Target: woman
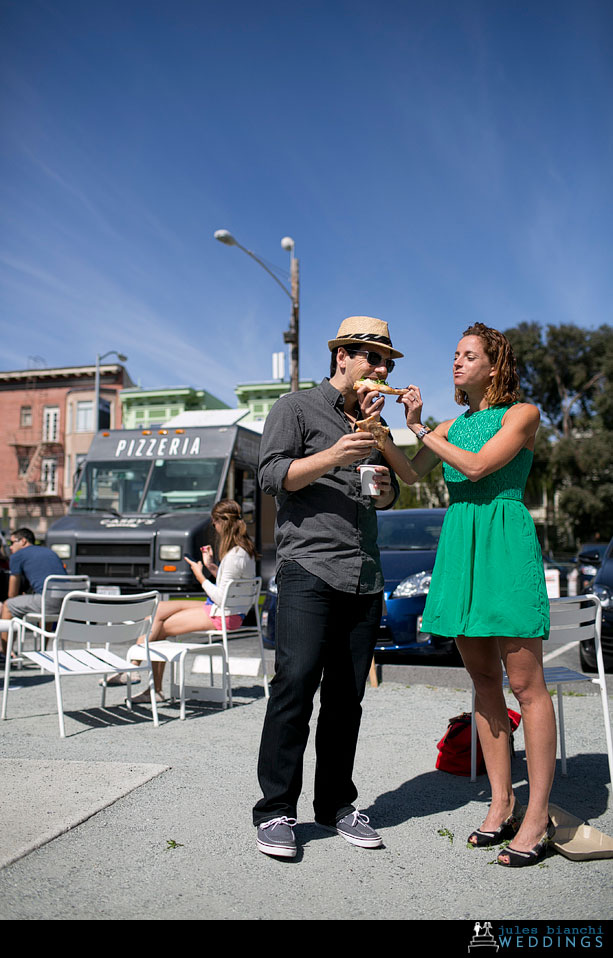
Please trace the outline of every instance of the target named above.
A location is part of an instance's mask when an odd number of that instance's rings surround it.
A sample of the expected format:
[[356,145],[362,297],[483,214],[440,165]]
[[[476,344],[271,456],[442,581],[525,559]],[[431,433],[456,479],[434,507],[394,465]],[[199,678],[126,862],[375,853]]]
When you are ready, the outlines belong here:
[[[482,825],[469,836],[469,842],[477,846],[496,844],[511,838],[510,845],[498,855],[498,863],[515,868],[537,863],[544,856],[553,828],[547,812],[555,765],[556,729],[552,703],[544,682],[542,663],[542,640],[548,638],[549,612],[541,553],[531,517],[523,505],[523,491],[532,460],[539,413],[535,406],[517,401],[519,384],[513,352],[507,338],[479,322],[467,329],[456,350],[453,367],[456,402],[469,408],[460,418],[442,423],[432,431],[421,424],[422,402],[419,388],[412,385],[398,401],[405,405],[407,425],[424,444],[410,463],[388,438],[385,457],[405,483],[417,482],[442,459],[450,498],[424,614],[422,630],[454,638],[476,689],[476,721],[492,792],[491,806]],[[502,689],[501,658],[522,713],[530,789],[529,804],[520,825],[511,780],[508,713]]]
[[[238,504],[234,500],[226,499],[218,502],[212,509],[211,518],[217,538],[220,561],[218,566],[213,560],[213,550],[209,545],[202,548],[202,561],[197,562],[188,557],[184,557],[208,597],[205,604],[199,600],[165,601],[159,603],[150,636],[150,642],[204,630],[220,629],[222,625],[220,605],[225,587],[233,580],[255,577],[255,546],[250,538]],[[163,701],[162,684],[165,662],[153,662],[154,681],[157,701]],[[240,626],[249,608],[236,610],[226,618],[226,626],[232,629]],[[150,702],[150,695],[148,690],[131,699],[134,702]],[[214,576],[215,584],[204,577],[204,566]]]

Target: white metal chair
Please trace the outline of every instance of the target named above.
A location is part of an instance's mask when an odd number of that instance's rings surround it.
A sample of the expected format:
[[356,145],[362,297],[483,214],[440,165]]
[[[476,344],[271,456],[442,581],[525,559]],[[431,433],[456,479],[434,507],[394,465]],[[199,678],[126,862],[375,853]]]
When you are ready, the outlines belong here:
[[[257,637],[259,641],[260,667],[264,682],[265,696],[269,697],[269,692],[259,610],[259,599],[261,587],[261,577],[233,580],[225,587],[220,608],[222,628],[218,630],[204,630],[190,633],[180,637],[178,641],[162,640],[150,644],[151,661],[164,661],[171,665],[170,684],[171,699],[180,699],[180,719],[185,720],[186,684],[186,661],[188,656],[209,657],[210,686],[192,684],[189,688],[190,697],[200,700],[221,702],[224,708],[232,706],[232,692],[230,660],[228,641],[233,639]],[[255,626],[242,626],[236,629],[227,629],[225,617],[247,607],[253,607],[256,621]],[[221,659],[221,686],[215,687],[213,658]],[[128,658],[138,659],[143,656],[143,647],[139,645],[129,649]],[[209,639],[206,643],[191,640],[196,637]]]
[[[88,592],[90,588],[90,578],[86,575],[49,575],[45,579],[41,596],[41,611],[28,613],[23,617],[23,621],[33,623],[44,629],[57,620],[59,613],[59,608],[66,594],[74,590]],[[22,652],[23,632],[18,627],[15,632],[16,646],[15,652],[18,659],[12,659],[18,668],[22,668],[23,660]],[[33,633],[34,649],[40,648],[42,650],[43,639]]]
[[[86,675],[107,677],[125,671],[129,677],[126,688],[127,704],[131,709],[131,673],[148,672],[154,726],[158,726],[158,720],[152,669],[149,657],[149,635],[159,599],[158,592],[112,597],[76,591],[68,593],[64,598],[55,631],[48,631],[32,623],[21,621],[18,628],[25,633],[31,632],[39,637],[43,645],[48,641],[50,646],[39,651],[22,651],[23,656],[54,676],[55,682],[60,735],[65,738],[65,730],[61,681],[67,678]],[[112,652],[108,645],[135,641],[141,635],[145,636],[143,664],[135,665]],[[1,718],[6,719],[10,672],[10,647],[7,656]],[[65,651],[64,643],[81,646],[73,651]],[[105,707],[106,686],[102,686],[101,707]],[[14,637],[9,632],[9,645]]]
[[9,649],[9,645],[12,647],[14,639],[14,632],[16,624],[19,621],[15,619],[0,619],[0,633],[4,634],[7,645],[7,654],[10,654]]
[[[590,676],[565,667],[544,667],[545,684],[555,685],[557,689],[559,735],[562,776],[567,774],[565,731],[562,686],[566,682],[592,682],[599,685],[602,705],[610,778],[613,787],[613,745],[604,664],[601,645],[601,628],[602,612],[599,598],[592,594],[550,599],[550,634],[555,634],[558,639],[570,641],[594,640],[598,670],[598,675]],[[476,781],[476,745],[477,739],[475,717],[475,690],[473,685],[472,696],[471,772],[471,781]],[[505,673],[503,685],[508,688],[508,679]]]

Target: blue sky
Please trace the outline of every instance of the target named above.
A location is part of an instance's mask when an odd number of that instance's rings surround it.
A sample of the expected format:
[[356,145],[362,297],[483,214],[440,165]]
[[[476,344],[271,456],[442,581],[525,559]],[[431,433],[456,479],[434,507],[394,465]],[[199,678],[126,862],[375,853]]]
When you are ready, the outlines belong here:
[[214,229],[229,228],[244,245],[283,269],[290,265],[279,239],[293,235],[301,265],[301,374],[318,380],[328,369],[327,341],[347,314],[366,313],[388,320],[395,345],[405,353],[393,381],[421,384],[427,413],[443,419],[455,414],[450,377],[451,357],[462,329],[476,320],[504,329],[523,320],[593,326],[612,322],[613,6],[608,0],[342,0],[219,4],[202,0],[2,0],[2,142],[0,161],[0,369],[89,363],[108,348],[126,352],[131,376],[145,387],[182,384],[205,387],[234,405],[234,383],[271,377],[271,352],[282,349],[290,302],[261,269],[238,250],[213,241]]

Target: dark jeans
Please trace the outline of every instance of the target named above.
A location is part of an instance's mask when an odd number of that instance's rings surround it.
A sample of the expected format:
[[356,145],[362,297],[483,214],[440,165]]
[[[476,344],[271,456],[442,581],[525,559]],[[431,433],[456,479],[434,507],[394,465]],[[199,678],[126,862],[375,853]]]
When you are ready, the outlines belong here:
[[332,823],[352,811],[357,791],[351,778],[361,718],[361,702],[372,658],[381,615],[382,593],[367,595],[339,592],[305,570],[295,561],[282,564],[277,578],[278,588],[275,671],[262,734],[257,775],[264,795],[254,808],[254,821],[256,825],[278,816],[296,817],[297,803],[302,786],[303,755],[307,743],[314,696],[321,679],[320,706],[316,735],[316,765],[314,799],[315,818],[320,822]]

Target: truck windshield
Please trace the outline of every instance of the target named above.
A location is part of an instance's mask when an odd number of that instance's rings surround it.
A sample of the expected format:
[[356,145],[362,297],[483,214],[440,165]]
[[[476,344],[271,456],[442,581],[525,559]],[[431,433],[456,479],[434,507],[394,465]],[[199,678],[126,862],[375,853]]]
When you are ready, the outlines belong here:
[[192,460],[154,460],[151,474],[141,508],[142,513],[168,512],[188,508],[209,511],[215,502],[225,460],[221,458]]
[[171,460],[159,459],[130,463],[87,462],[75,493],[72,508],[79,511],[108,511],[115,514],[154,513],[177,511],[183,509],[197,509],[208,512],[216,500],[225,460],[221,458],[192,460]]

